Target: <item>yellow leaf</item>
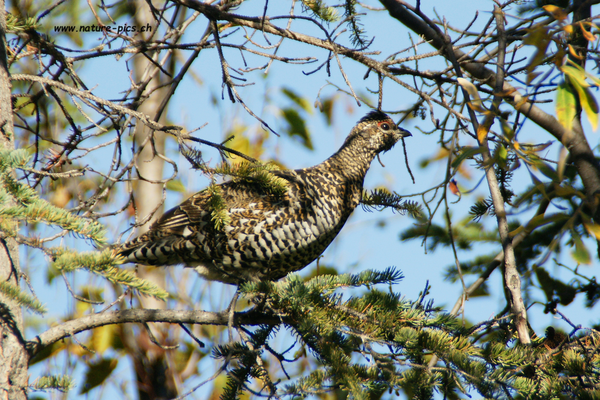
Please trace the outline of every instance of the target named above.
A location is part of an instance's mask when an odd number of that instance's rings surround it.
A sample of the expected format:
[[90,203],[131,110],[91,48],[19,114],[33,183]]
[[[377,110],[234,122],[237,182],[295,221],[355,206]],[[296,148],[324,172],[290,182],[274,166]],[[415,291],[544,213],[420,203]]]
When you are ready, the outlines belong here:
[[442,159],[446,159],[450,153],[447,149],[443,148],[441,148],[436,155],[434,155],[431,159],[431,161],[437,161]]
[[529,144],[527,145],[532,151],[539,152],[543,151],[553,144],[552,143],[551,141],[547,141],[549,142],[538,144]]
[[576,82],[578,84],[583,87],[589,87],[590,85],[586,81],[586,74],[584,69],[580,66],[574,63],[569,63],[572,65],[565,65],[560,68],[562,72],[572,80],[572,83]]
[[546,5],[542,7],[544,8],[543,9],[549,13],[552,14],[555,19],[561,21],[567,18],[567,14],[560,8],[554,5]]
[[516,92],[516,88],[512,87],[511,88],[507,90],[503,90],[499,92],[494,93],[495,96],[503,97],[507,97],[511,95],[512,93]]
[[583,30],[583,35],[585,39],[591,42],[595,41],[596,40],[596,36],[589,32],[585,30]]
[[518,109],[524,104],[528,102],[528,95],[524,96],[515,96],[515,100],[516,100],[515,104],[515,108]]
[[581,29],[582,33],[582,34],[586,40],[593,42],[596,38],[593,34],[586,30],[583,24],[584,23],[579,22],[579,25]]
[[572,124],[576,114],[576,102],[575,95],[571,87],[567,82],[563,82],[558,86],[557,90],[555,111],[559,123],[568,130],[572,130]]
[[567,149],[563,146],[560,151],[558,164],[557,167],[558,179],[561,183],[564,178],[564,173],[566,166],[566,164],[568,153]]
[[572,85],[576,90],[579,98],[579,102],[587,117],[589,122],[595,132],[597,130],[598,124],[599,109],[595,98],[590,91],[588,87],[582,86],[577,82],[571,81]]
[[102,354],[108,349],[112,346],[113,341],[115,334],[115,325],[106,325],[94,329],[92,332],[92,348],[98,353]]
[[580,60],[584,59],[583,58],[582,56],[578,54],[572,46],[572,45],[569,44],[568,46],[569,50],[569,53],[574,57]]
[[420,167],[423,168],[428,167],[429,163],[441,160],[445,160],[451,154],[447,149],[443,148],[441,148],[433,157],[425,159],[420,162]]
[[593,223],[584,223],[584,225],[589,234],[595,237],[596,239],[600,241],[600,225]]
[[563,29],[566,33],[571,34],[573,33],[573,26],[571,25],[567,25],[563,27]]
[[51,193],[50,202],[54,205],[61,208],[65,208],[69,202],[73,197],[73,196],[69,189],[66,186],[60,185]]
[[593,95],[588,88],[583,88],[584,95],[585,97],[585,101],[582,101],[582,105],[588,119],[588,120],[594,131],[596,131],[598,127],[599,107],[595,97]]
[[557,6],[553,5],[546,5],[542,7],[544,10],[550,13],[552,13],[561,9]]
[[489,129],[488,127],[484,126],[484,124],[482,124],[478,127],[477,132],[477,136],[479,143],[483,143],[487,136]]
[[187,189],[181,180],[175,179],[177,180],[172,180],[168,181],[166,187],[168,190],[172,190],[178,192],[185,193]]
[[457,78],[457,81],[462,88],[467,91],[471,99],[471,101],[467,104],[474,110],[480,112],[484,112],[486,110],[480,97],[479,96],[476,86],[467,80],[463,78]]
[[592,80],[593,84],[596,86],[600,86],[600,79],[599,79],[593,75],[587,72],[586,73],[586,77]]

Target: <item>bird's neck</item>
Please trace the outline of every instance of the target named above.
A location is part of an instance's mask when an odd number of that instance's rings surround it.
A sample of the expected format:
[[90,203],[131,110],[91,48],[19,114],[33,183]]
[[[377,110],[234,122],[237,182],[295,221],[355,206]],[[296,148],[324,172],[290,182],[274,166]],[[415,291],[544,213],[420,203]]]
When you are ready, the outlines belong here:
[[328,159],[324,161],[321,165],[325,170],[335,171],[335,175],[339,176],[343,181],[339,183],[359,183],[362,190],[362,183],[372,161],[376,157],[377,153],[366,148],[361,148],[355,143],[347,143]]

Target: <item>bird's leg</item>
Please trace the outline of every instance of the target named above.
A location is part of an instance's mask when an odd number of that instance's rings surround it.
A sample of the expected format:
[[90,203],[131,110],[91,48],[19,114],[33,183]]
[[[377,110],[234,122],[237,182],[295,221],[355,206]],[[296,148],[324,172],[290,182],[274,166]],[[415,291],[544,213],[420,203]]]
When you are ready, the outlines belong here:
[[233,343],[233,326],[235,311],[236,304],[240,294],[239,289],[239,287],[238,287],[227,309],[226,310],[228,314],[228,325],[229,341]]

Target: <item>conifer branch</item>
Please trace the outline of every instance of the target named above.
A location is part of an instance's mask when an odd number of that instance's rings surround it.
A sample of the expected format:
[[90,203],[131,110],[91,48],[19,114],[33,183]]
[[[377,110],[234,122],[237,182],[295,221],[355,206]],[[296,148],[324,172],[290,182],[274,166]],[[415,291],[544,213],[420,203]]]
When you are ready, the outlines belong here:
[[367,211],[375,210],[379,211],[385,208],[392,208],[394,212],[398,212],[402,214],[409,213],[413,218],[418,219],[422,217],[423,213],[420,205],[416,202],[408,200],[403,200],[401,196],[396,193],[391,193],[385,189],[376,189],[369,192],[364,190],[361,202],[364,210]]
[[[20,168],[26,165],[30,158],[26,150],[0,150],[0,220],[23,220],[31,222],[41,222],[51,225],[56,225],[64,229],[89,238],[99,245],[105,244],[105,228],[96,221],[73,214],[61,208],[55,206],[40,198],[34,189],[16,180],[12,174],[13,168]],[[14,206],[7,200],[12,197]]]
[[266,193],[278,196],[283,196],[287,191],[289,183],[272,172],[280,170],[274,164],[268,163],[255,163],[244,161],[239,163],[224,163],[214,168],[209,170],[210,173],[225,176],[232,176],[234,182],[241,182],[254,183],[260,186]]
[[222,196],[222,191],[219,185],[211,183],[206,190],[209,194],[210,198],[208,202],[211,212],[211,220],[213,223],[216,230],[221,230],[230,223],[231,219],[227,211],[227,205]]
[[5,282],[0,282],[0,292],[20,305],[25,307],[30,310],[36,313],[41,315],[46,313],[47,311],[46,307],[36,298],[21,291],[19,287],[15,286],[8,282],[4,281]]
[[52,375],[50,376],[42,376],[37,379],[31,386],[32,389],[42,391],[51,389],[66,393],[75,387],[75,386],[71,377],[64,375]]
[[367,41],[365,37],[365,32],[361,24],[358,19],[358,14],[356,8],[358,1],[356,0],[345,0],[345,10],[344,14],[348,20],[348,25],[351,31],[351,40],[354,46],[359,46],[363,50],[368,46]]
[[112,283],[124,285],[136,290],[142,294],[164,300],[168,297],[168,293],[154,284],[150,282],[135,276],[132,272],[118,268],[116,267],[124,262],[117,257],[115,257],[111,249],[107,249],[101,252],[89,252],[79,253],[64,249],[52,249],[55,259],[51,266],[61,271],[68,272],[83,268],[104,277]]
[[335,9],[326,5],[323,0],[301,0],[303,6],[306,10],[310,10],[315,16],[322,20],[326,22],[332,22],[336,21],[339,17]]

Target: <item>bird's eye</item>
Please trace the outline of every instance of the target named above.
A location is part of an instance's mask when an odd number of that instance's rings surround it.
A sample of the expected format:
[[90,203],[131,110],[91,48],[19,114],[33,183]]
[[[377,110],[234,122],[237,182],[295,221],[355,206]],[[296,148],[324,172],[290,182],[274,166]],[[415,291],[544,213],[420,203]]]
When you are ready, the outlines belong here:
[[381,129],[383,129],[385,131],[390,130],[390,126],[389,124],[384,122],[380,124]]

